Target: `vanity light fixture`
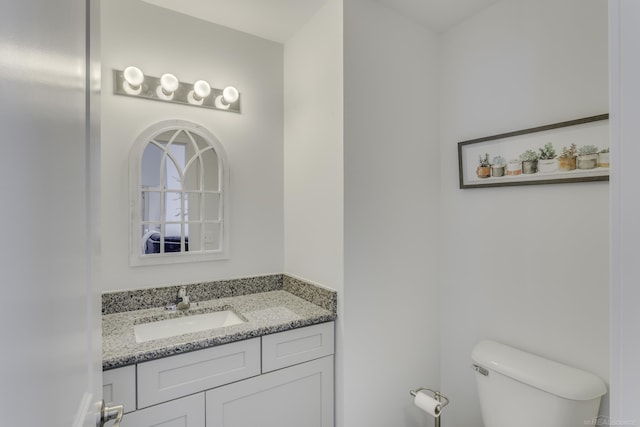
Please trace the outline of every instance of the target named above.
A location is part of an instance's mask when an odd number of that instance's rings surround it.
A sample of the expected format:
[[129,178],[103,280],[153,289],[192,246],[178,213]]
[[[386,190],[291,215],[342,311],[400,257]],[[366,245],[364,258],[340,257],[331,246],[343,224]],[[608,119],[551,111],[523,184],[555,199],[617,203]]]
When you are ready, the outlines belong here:
[[214,88],[205,80],[198,80],[193,84],[179,81],[175,75],[168,73],[163,74],[160,78],[146,75],[138,67],[130,66],[121,71],[114,69],[114,94],[135,97],[202,107],[207,108],[240,113],[240,93],[234,86],[228,86],[223,89]]
[[144,80],[144,74],[138,67],[130,66],[124,69],[123,74],[124,81],[122,85],[123,90],[128,94],[133,95],[139,95],[142,90],[142,84]]

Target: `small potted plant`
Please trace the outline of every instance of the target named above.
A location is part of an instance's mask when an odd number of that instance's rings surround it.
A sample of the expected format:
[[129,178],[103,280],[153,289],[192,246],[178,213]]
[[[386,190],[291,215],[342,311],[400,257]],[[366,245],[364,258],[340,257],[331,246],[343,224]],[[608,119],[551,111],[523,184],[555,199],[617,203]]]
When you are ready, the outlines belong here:
[[508,162],[508,163],[506,167],[506,175],[509,176],[516,176],[522,174],[522,162],[518,159],[513,159]]
[[608,168],[609,166],[609,151],[610,151],[609,147],[602,149],[598,154],[598,167],[604,167]]
[[480,155],[479,158],[479,165],[476,170],[477,176],[482,179],[487,178],[491,176],[491,168],[489,160],[489,155],[487,152],[484,156]]
[[577,148],[576,144],[571,144],[570,147],[563,147],[562,152],[558,157],[558,169],[561,171],[570,171],[576,169],[576,164]]
[[577,169],[593,169],[597,167],[598,161],[598,148],[593,145],[584,145],[579,148],[577,154],[578,154],[577,161]]
[[506,164],[507,164],[506,160],[501,156],[495,156],[492,161],[491,164],[491,176],[496,177],[501,177],[505,175]]
[[538,171],[541,173],[552,173],[557,171],[556,153],[552,143],[548,143],[544,145],[544,147],[539,149]]
[[522,161],[522,174],[533,174],[537,172],[537,168],[538,158],[539,158],[538,153],[532,150],[527,150],[520,155],[520,161]]

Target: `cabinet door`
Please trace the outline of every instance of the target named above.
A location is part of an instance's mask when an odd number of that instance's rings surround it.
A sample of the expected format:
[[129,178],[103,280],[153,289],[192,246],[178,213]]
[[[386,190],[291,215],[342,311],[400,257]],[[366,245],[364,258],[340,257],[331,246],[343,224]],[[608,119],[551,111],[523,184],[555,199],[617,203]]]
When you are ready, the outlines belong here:
[[154,406],[141,410],[127,414],[122,418],[121,427],[205,427],[205,397],[203,392],[193,395]]
[[125,413],[135,411],[136,407],[136,369],[135,365],[132,365],[103,372],[103,397],[106,406],[111,406],[123,404]]
[[206,397],[207,427],[334,427],[333,376],[333,355],[268,373],[263,375],[208,391]]

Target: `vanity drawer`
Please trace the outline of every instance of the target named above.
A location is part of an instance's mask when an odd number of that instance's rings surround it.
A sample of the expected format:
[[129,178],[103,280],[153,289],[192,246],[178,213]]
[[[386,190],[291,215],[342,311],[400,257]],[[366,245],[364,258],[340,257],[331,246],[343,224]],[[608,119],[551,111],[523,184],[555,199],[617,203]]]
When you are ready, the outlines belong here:
[[123,405],[125,413],[131,412],[136,410],[136,369],[135,365],[131,365],[120,368],[109,370],[103,372],[103,398],[107,406]]
[[334,321],[265,336],[262,337],[262,372],[264,373],[323,357],[334,353]]
[[260,338],[252,339],[223,345],[138,364],[137,370],[138,398],[138,409],[143,408],[183,396],[195,393],[254,376],[260,375]]

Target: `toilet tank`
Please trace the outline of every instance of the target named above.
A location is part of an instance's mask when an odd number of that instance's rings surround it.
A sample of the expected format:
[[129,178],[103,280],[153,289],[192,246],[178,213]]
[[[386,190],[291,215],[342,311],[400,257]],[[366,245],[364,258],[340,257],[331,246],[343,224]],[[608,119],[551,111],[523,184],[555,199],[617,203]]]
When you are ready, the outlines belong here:
[[482,341],[474,347],[472,353],[484,427],[583,427],[587,425],[597,425],[597,418],[601,398],[607,391],[604,382],[594,374],[569,366],[493,341]]

